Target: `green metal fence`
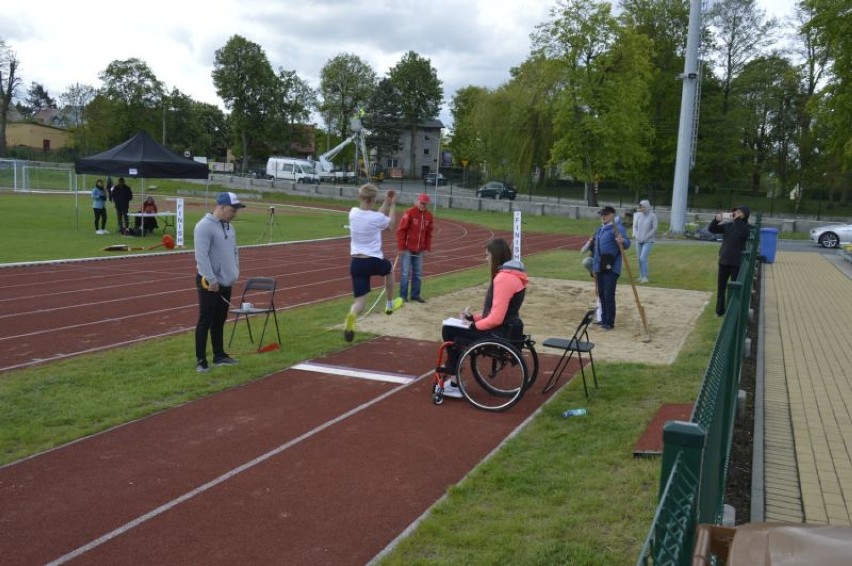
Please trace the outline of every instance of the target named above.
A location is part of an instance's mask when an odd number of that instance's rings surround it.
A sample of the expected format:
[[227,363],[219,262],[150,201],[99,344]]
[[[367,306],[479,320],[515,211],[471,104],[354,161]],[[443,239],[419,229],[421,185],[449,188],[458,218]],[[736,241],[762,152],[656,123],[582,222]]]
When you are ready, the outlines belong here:
[[739,381],[745,349],[754,276],[758,258],[761,219],[759,215],[752,229],[737,280],[729,283],[726,314],[716,339],[693,412],[688,422],[668,422],[664,428],[659,502],[652,523],[636,566],[652,564],[686,566],[690,565],[696,526],[701,523],[720,524],[723,516],[725,486],[734,429]]

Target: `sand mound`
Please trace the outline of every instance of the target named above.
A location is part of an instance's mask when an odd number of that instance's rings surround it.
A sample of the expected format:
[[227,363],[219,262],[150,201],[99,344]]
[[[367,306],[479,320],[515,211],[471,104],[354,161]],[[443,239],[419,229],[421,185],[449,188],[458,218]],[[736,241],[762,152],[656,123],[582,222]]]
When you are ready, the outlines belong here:
[[[638,294],[644,308],[651,332],[651,342],[642,342],[641,322],[632,290],[626,278],[622,277],[619,282],[616,300],[617,306],[616,329],[606,333],[592,324],[589,337],[595,344],[595,358],[600,360],[654,364],[669,364],[673,362],[712,294],[704,292],[637,286]],[[586,310],[595,306],[595,294],[593,281],[572,281],[532,277],[521,312],[526,331],[538,342],[540,351],[547,352],[539,343],[551,336],[570,337]],[[480,310],[487,285],[479,286],[440,296],[428,296],[428,280],[424,287],[424,295],[428,300],[427,304],[410,303],[390,317],[377,309],[358,323],[358,329],[376,334],[426,340],[440,341],[441,320],[456,315],[468,304],[473,311]]]

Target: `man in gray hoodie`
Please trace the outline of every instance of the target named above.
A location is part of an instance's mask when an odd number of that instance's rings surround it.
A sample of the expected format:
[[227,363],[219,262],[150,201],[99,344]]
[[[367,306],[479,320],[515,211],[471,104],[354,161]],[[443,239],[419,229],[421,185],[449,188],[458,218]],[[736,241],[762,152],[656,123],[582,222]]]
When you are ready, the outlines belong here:
[[235,229],[230,223],[236,215],[238,210],[245,207],[234,192],[222,192],[217,197],[216,206],[212,213],[207,213],[194,227],[194,253],[197,266],[196,283],[199,305],[199,316],[195,331],[196,371],[201,373],[210,371],[206,355],[207,338],[209,333],[213,351],[213,364],[217,366],[238,364],[238,362],[225,353],[223,339],[224,327],[229,311],[232,287],[239,276],[239,260]]
[[656,214],[651,209],[651,203],[647,200],[641,200],[637,211],[633,218],[633,239],[637,246],[637,253],[639,268],[639,283],[648,283],[648,258],[655,241],[655,237],[658,227],[658,222]]

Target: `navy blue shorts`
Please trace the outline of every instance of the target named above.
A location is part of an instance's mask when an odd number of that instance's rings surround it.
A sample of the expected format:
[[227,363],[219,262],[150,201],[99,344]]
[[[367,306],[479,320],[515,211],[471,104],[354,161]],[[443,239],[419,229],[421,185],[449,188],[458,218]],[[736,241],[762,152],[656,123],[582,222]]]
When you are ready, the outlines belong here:
[[358,257],[352,257],[350,267],[353,289],[353,294],[355,298],[367,295],[370,291],[370,278],[373,276],[386,276],[391,272],[392,266],[391,262],[386,259],[382,259],[373,257],[364,258]]

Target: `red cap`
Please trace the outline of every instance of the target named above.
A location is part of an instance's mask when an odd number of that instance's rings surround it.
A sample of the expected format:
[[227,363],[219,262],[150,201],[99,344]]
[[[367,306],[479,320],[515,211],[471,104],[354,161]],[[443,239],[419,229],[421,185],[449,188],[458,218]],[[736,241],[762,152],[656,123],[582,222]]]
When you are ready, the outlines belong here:
[[423,203],[428,204],[430,201],[430,197],[425,193],[421,193],[418,197],[417,201],[419,202],[417,203]]

